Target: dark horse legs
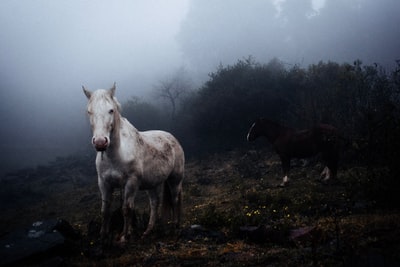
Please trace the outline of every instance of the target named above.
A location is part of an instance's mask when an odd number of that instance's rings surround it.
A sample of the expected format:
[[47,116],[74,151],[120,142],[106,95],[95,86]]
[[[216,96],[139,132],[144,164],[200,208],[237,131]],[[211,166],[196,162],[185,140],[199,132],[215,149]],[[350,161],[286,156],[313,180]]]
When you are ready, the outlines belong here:
[[[324,169],[321,174],[321,179],[323,182],[327,182],[330,178],[335,178],[337,174],[338,162],[338,151],[332,148],[329,152],[327,151],[323,152],[322,154],[322,158],[326,165]],[[279,186],[284,187],[289,182],[288,173],[289,175],[290,165],[290,158],[285,156],[280,156],[281,161],[282,165],[283,177],[282,183]]]
[[[324,162],[326,163],[326,167],[322,173],[321,172],[321,177],[322,181],[326,182],[329,178],[336,178],[338,165],[338,155],[337,151],[334,150],[329,153],[323,153],[322,157],[323,157]],[[329,169],[326,174],[326,168],[328,168]]]
[[282,164],[283,175],[284,175],[282,183],[279,185],[283,187],[284,186],[288,183],[289,179],[288,180],[288,175],[290,168],[290,158],[284,156],[280,156]]

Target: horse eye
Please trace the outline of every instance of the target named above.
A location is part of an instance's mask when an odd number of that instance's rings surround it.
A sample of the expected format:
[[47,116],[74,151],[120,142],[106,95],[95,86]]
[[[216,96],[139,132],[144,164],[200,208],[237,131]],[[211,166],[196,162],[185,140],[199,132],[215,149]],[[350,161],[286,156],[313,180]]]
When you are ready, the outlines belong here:
[[112,110],[111,108],[109,111],[109,114],[113,114],[114,112],[113,108]]

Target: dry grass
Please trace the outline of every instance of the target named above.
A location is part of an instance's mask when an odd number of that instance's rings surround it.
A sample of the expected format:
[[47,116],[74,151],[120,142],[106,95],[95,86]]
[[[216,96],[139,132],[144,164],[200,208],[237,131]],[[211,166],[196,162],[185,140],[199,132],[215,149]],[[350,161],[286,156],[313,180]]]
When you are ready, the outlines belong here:
[[[145,240],[138,239],[147,222],[148,210],[145,193],[139,195],[137,202],[137,233],[125,248],[112,247],[106,250],[100,250],[95,236],[88,234],[88,223],[100,223],[100,204],[95,175],[84,185],[75,184],[81,174],[74,172],[75,177],[64,181],[64,187],[57,185],[54,191],[43,177],[32,182],[27,190],[33,195],[49,192],[49,196],[28,205],[19,204],[18,209],[4,209],[1,228],[5,230],[33,221],[46,218],[62,218],[70,222],[73,227],[82,233],[83,239],[74,244],[77,251],[64,260],[66,266],[314,266],[331,266],[344,265],[365,266],[390,266],[400,262],[399,227],[400,213],[396,210],[379,210],[373,201],[366,198],[363,193],[363,179],[368,176],[365,167],[348,167],[339,171],[338,181],[329,185],[320,184],[316,179],[322,166],[315,164],[305,167],[293,167],[291,184],[285,188],[276,187],[280,182],[280,165],[278,159],[269,152],[232,152],[211,156],[202,160],[187,162],[184,189],[184,223],[179,231],[159,224],[155,231]],[[313,226],[314,232],[295,240],[289,238],[291,230]],[[240,231],[241,226],[266,226],[267,231],[254,235]],[[193,225],[201,225],[202,232],[196,236],[187,234]],[[120,198],[116,192],[115,200]]]

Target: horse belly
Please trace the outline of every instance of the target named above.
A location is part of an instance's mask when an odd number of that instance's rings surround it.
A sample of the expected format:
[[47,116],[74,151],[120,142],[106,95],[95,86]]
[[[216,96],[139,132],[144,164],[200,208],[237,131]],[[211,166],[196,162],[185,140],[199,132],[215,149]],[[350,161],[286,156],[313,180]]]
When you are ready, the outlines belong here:
[[144,132],[140,132],[143,142],[138,146],[132,148],[129,145],[124,147],[121,152],[121,158],[124,158],[124,165],[128,167],[132,173],[135,172],[139,180],[140,190],[149,190],[161,184],[173,173],[178,171],[179,165],[183,170],[184,160],[184,153],[177,140],[169,133],[162,131],[146,131]]
[[292,157],[297,158],[306,158],[311,157],[317,154],[317,150],[315,146],[310,144],[293,144],[292,146],[291,153],[290,153]]
[[141,184],[141,189],[144,190],[150,189],[164,182],[170,175],[173,171],[173,165],[171,161],[167,161],[158,159],[153,159],[150,161],[144,161],[143,171],[142,175]]
[[151,190],[162,184],[166,179],[166,177],[164,176],[143,176],[141,180],[140,181],[139,190]]

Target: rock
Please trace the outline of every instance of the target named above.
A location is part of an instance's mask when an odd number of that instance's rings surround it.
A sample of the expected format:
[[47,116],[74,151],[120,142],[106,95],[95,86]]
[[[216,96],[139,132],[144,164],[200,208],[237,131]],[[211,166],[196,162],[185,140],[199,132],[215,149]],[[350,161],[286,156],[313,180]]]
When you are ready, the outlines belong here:
[[210,178],[204,177],[202,177],[198,179],[197,182],[199,185],[210,185],[212,183],[212,179]]
[[322,238],[322,232],[318,227],[314,226],[307,226],[303,227],[291,230],[290,232],[289,239],[293,241],[299,243],[305,243],[310,242],[314,244]]
[[246,226],[240,227],[240,231],[243,238],[247,239],[252,242],[257,243],[264,243],[268,242],[281,244],[285,244],[289,242],[297,242],[301,243],[308,242],[314,242],[320,239],[322,235],[321,230],[314,226],[308,226],[290,230],[290,231],[283,229],[279,229],[279,227],[273,227],[266,225],[260,225],[258,226]]
[[88,194],[90,195],[86,195],[81,198],[79,202],[80,203],[87,203],[93,201],[97,201],[98,197],[97,194]]
[[294,240],[299,239],[301,239],[308,236],[309,235],[315,230],[315,226],[305,226],[307,227],[303,227],[291,230],[290,237],[290,239]]
[[[46,253],[55,251],[64,246],[66,239],[74,238],[75,239],[79,237],[79,235],[69,224],[69,223],[63,220],[57,220],[38,221],[33,223],[28,227],[24,229],[20,229],[7,234],[0,239],[0,266],[6,265],[10,265],[25,261],[31,258],[46,254]],[[47,257],[42,260],[49,260]]]
[[200,225],[191,225],[191,226],[182,230],[180,236],[182,239],[194,241],[199,240],[210,240],[215,241],[218,243],[225,243],[226,241],[226,237],[225,233],[220,231],[207,229]]
[[246,226],[240,227],[240,232],[243,238],[244,238],[252,242],[261,244],[269,242],[273,243],[284,244],[288,242],[287,233],[287,231],[265,225],[260,225],[258,226]]
[[58,220],[54,227],[54,230],[58,231],[60,233],[67,239],[73,240],[77,240],[81,238],[81,237],[80,233],[75,230],[68,222],[62,219],[61,219],[59,220]]

